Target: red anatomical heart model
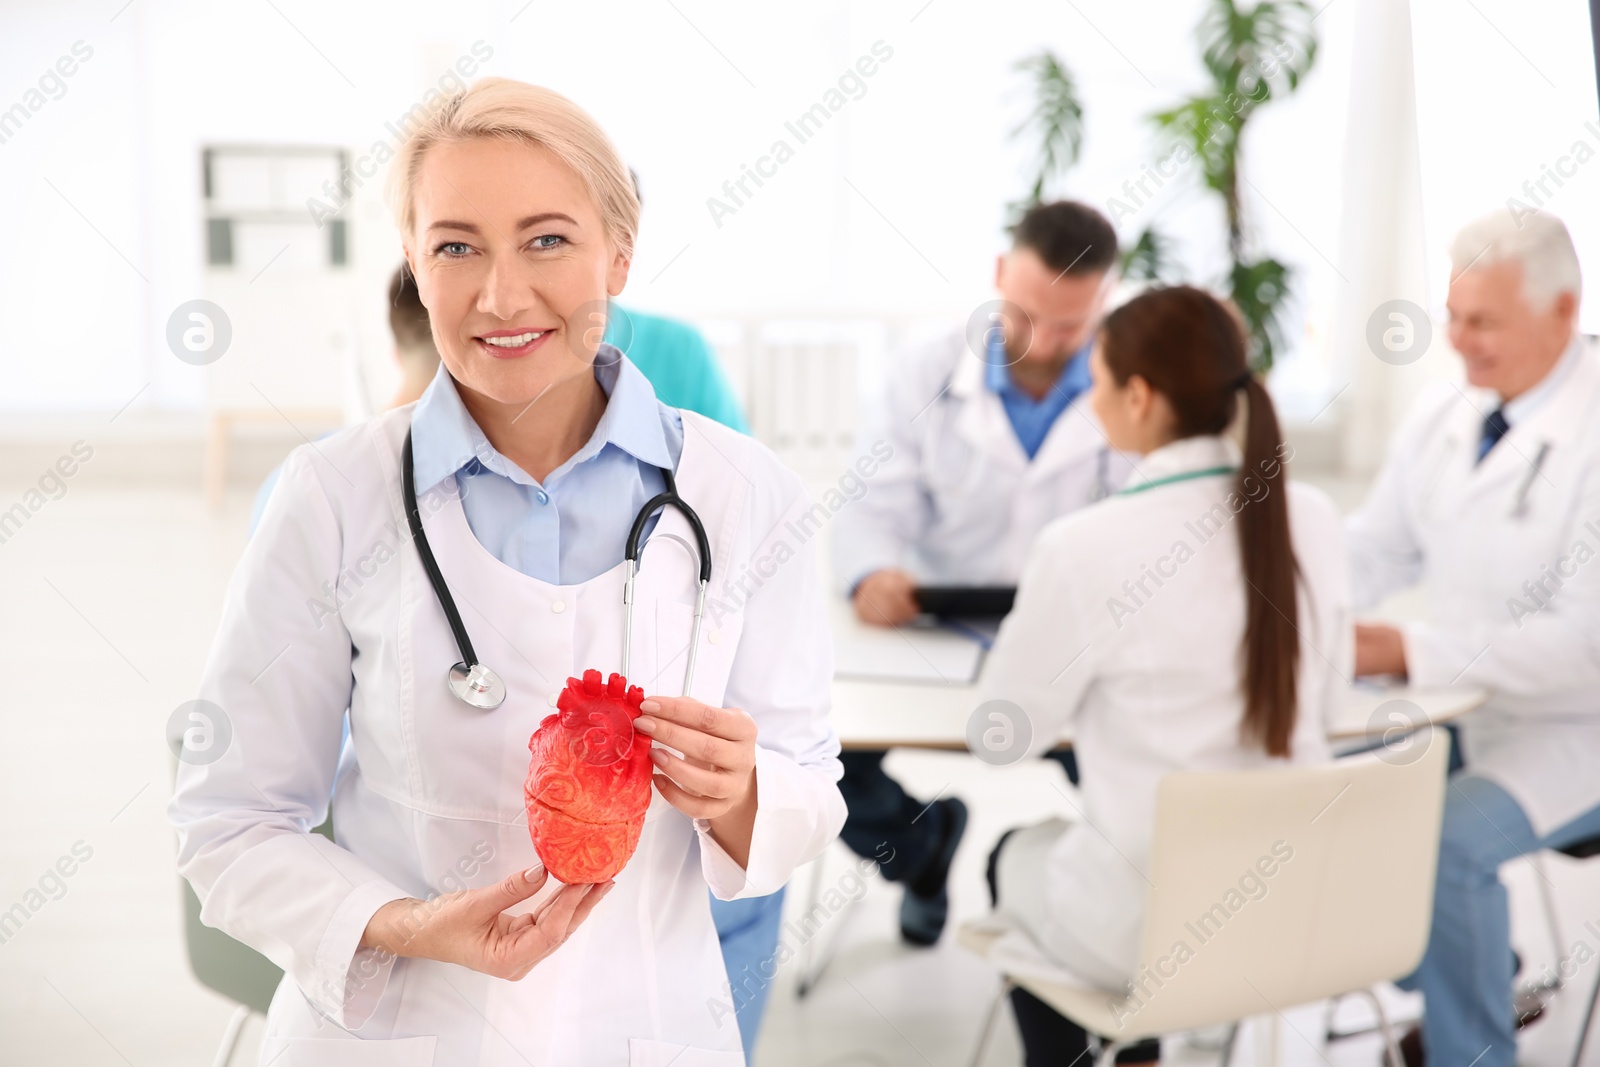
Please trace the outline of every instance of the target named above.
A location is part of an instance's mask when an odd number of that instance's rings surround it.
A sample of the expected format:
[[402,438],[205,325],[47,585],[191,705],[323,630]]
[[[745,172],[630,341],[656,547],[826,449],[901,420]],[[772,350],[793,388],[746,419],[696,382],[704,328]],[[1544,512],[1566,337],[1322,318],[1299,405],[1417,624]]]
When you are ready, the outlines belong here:
[[550,874],[565,884],[605,882],[620,871],[637,847],[651,797],[652,763],[649,757],[651,739],[633,728],[644,692],[614,672],[603,685],[599,670],[586,670],[581,681],[571,677],[557,699],[557,713],[545,717],[530,739],[531,763],[524,789],[530,832],[537,853]]

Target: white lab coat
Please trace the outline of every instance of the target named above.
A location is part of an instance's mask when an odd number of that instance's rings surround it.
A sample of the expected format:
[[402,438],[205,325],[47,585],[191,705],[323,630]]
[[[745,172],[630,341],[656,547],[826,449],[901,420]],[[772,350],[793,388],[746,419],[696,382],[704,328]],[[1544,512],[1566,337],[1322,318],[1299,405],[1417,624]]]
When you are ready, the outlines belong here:
[[[1003,848],[998,879],[1001,909],[1058,963],[1091,984],[1114,989],[1133,975],[1139,950],[1158,783],[1168,772],[1242,770],[1284,763],[1239,740],[1244,704],[1238,669],[1246,606],[1229,476],[1211,475],[1121,495],[1057,521],[1043,530],[1029,555],[1013,612],[1004,620],[980,678],[982,699],[1007,699],[1019,707],[1031,731],[1030,755],[1044,751],[1069,734],[1084,769],[1080,823],[1020,834]],[[1297,680],[1298,709],[1289,761],[1305,763],[1327,760],[1326,722],[1345,688],[1353,654],[1345,556],[1338,511],[1324,494],[1303,484],[1288,483],[1291,536],[1301,575],[1297,605],[1301,644]],[[1141,458],[1133,484],[1240,462],[1232,442],[1208,435],[1175,442]]]
[[858,451],[877,460],[863,495],[839,511],[831,538],[835,578],[848,589],[869,573],[887,567],[907,568],[922,584],[1015,584],[1031,541],[1048,522],[1120,488],[1132,468],[1127,458],[1111,450],[1085,396],[1078,397],[1055,421],[1031,462],[1019,443],[999,397],[984,385],[985,363],[969,349],[963,332],[958,331],[900,356],[890,369],[882,402],[862,424]]
[[[712,705],[743,707],[759,724],[756,781],[759,806],[747,869],[741,870],[699,824],[654,796],[640,843],[613,890],[569,941],[517,983],[422,958],[385,961],[357,944],[371,915],[388,900],[487,886],[536,863],[523,804],[529,738],[569,675],[621,670],[623,564],[582,585],[552,586],[502,564],[474,539],[450,480],[420,499],[426,531],[480,658],[506,680],[506,703],[487,713],[456,702],[444,685],[458,648],[408,535],[397,468],[411,409],[405,407],[294,453],[233,581],[199,695],[225,709],[233,739],[219,761],[182,767],[169,815],[179,834],[179,867],[202,901],[202,919],[261,951],[287,972],[269,1011],[262,1057],[280,1067],[331,1065],[578,1065],[726,1067],[744,1063],[706,890],[724,900],[773,892],[835,837],[844,819],[837,740],[827,720],[833,656],[814,550],[785,529],[810,504],[801,483],[761,444],[687,411],[677,486],[702,518],[713,549],[713,583],[691,695]],[[677,511],[666,510],[645,547],[636,588],[632,681],[651,693],[680,694],[696,579],[690,530]],[[337,845],[307,831],[322,820],[331,796]],[[721,582],[753,570],[761,578],[732,593]],[[349,707],[351,741],[340,755],[341,718]],[[558,888],[554,881],[516,912],[530,910]]]
[[1572,361],[1550,393],[1476,465],[1482,420],[1499,402],[1491,392],[1443,382],[1420,398],[1392,441],[1387,458],[1365,503],[1348,521],[1355,609],[1368,610],[1393,591],[1425,582],[1431,618],[1402,627],[1409,678],[1416,686],[1469,685],[1488,689],[1490,701],[1460,721],[1463,752],[1469,769],[1497,782],[1522,806],[1536,832],[1543,835],[1600,803],[1600,565],[1592,561],[1600,549],[1600,364],[1590,346],[1576,337],[1562,360]]

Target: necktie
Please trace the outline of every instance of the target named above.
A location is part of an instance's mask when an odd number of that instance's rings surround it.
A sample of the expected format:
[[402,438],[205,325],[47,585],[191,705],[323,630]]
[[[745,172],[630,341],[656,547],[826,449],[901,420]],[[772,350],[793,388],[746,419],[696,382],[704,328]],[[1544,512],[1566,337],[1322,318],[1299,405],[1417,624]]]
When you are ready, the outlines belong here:
[[1484,418],[1478,450],[1477,462],[1481,462],[1509,430],[1510,426],[1503,413],[1503,407],[1498,407]]

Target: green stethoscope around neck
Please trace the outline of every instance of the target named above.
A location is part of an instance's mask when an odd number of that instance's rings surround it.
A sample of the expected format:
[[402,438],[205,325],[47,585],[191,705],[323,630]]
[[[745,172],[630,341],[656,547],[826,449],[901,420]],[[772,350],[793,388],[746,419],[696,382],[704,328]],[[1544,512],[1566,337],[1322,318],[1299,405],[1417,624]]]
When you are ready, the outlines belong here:
[[1206,477],[1236,473],[1238,467],[1228,466],[1219,466],[1175,474],[1121,489],[1116,495],[1123,496],[1132,495],[1161,486]]

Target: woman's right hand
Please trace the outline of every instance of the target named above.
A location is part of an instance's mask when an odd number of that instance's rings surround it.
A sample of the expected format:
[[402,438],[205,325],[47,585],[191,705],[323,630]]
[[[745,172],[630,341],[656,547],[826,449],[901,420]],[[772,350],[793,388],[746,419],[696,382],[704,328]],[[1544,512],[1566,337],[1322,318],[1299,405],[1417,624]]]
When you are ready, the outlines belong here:
[[410,898],[387,902],[370,918],[360,945],[397,956],[424,958],[454,963],[508,981],[517,981],[562,945],[615,883],[566,885],[530,913],[509,917],[505,911],[538,893],[547,880],[547,871],[541,866],[510,875],[494,886],[445,894],[427,901]]

